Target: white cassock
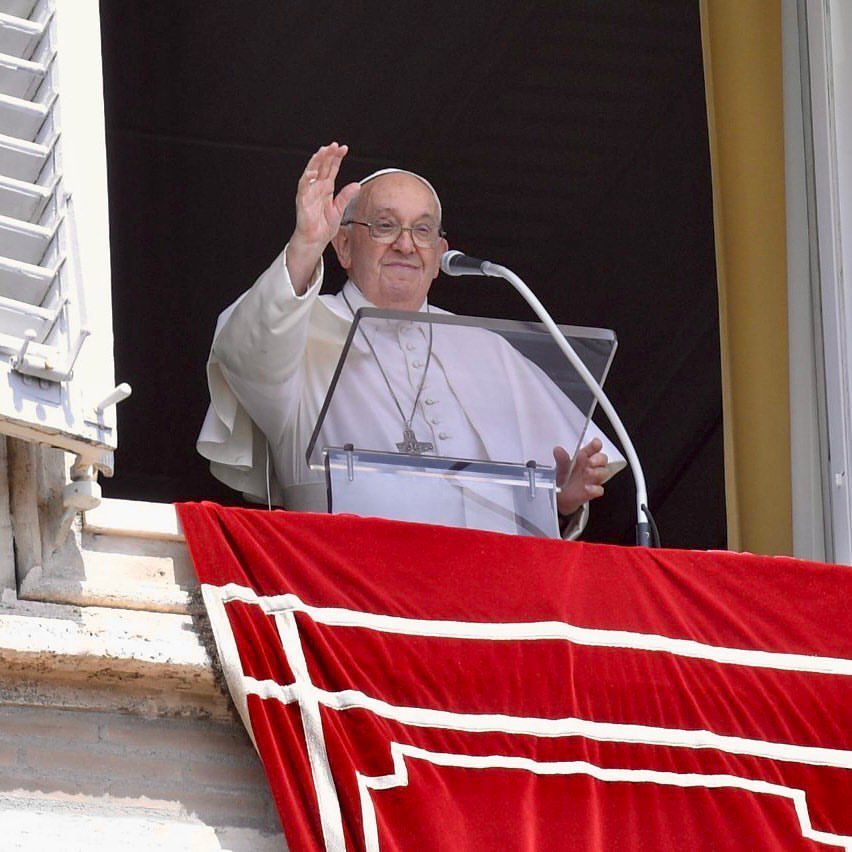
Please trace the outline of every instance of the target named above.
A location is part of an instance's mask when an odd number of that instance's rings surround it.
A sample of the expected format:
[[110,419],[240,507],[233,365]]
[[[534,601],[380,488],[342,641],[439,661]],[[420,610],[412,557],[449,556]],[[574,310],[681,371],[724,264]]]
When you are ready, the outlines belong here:
[[[323,274],[321,261],[304,296],[295,295],[286,268],[286,249],[256,283],[219,317],[207,368],[211,403],[196,445],[218,479],[256,501],[266,502],[266,440],[274,470],[270,489],[272,502],[297,511],[327,511],[324,472],[308,468],[305,453],[351,325],[352,310],[372,306],[350,280],[339,295],[318,296]],[[433,324],[432,354],[412,423],[417,439],[434,444],[434,454],[446,457],[553,465],[554,446],[575,447],[585,425],[585,417],[545,374],[498,335],[478,329],[449,328]],[[403,420],[376,362],[378,358],[406,418],[411,413],[427,360],[429,344],[427,324],[373,319],[365,329],[376,353],[356,334],[348,360],[360,359],[357,379],[335,389],[333,408],[323,428],[322,443],[333,447],[352,442],[361,448],[394,451],[402,438]],[[624,458],[594,424],[589,424],[583,442],[599,436],[609,459],[610,475],[625,467]],[[585,523],[586,512],[579,513],[570,532],[576,535]]]

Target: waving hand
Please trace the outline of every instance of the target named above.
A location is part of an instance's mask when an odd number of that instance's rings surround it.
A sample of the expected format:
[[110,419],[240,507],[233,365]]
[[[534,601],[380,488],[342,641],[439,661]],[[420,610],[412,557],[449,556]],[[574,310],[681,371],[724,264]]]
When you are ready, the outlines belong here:
[[348,146],[334,142],[318,149],[310,159],[299,181],[296,196],[296,227],[288,245],[287,256],[287,267],[296,293],[304,292],[322,252],[338,231],[346,205],[360,192],[360,185],[356,183],[347,184],[335,197],[335,181],[342,161],[348,152]]

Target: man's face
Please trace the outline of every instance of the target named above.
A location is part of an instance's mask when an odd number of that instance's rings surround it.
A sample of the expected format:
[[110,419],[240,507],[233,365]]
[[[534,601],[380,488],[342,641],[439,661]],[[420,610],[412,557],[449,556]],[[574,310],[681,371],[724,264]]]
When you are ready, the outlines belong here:
[[[439,272],[441,255],[448,247],[443,237],[433,248],[422,248],[413,243],[410,231],[403,231],[393,243],[383,244],[372,239],[366,226],[353,224],[341,228],[333,242],[340,263],[367,299],[377,307],[402,310],[418,310],[425,299],[432,282]],[[433,195],[421,181],[409,175],[394,173],[378,177],[365,185],[358,197],[354,218],[368,223],[383,218],[395,221],[404,227],[412,227],[422,223],[440,226],[438,209]]]

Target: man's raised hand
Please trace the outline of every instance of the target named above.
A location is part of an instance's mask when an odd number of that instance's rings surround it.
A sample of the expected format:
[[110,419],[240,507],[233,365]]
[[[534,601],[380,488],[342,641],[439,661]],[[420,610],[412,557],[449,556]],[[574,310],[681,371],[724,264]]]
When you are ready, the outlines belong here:
[[555,447],[553,452],[556,463],[556,481],[561,490],[557,497],[557,506],[559,513],[565,516],[571,515],[585,503],[604,494],[603,484],[609,477],[607,456],[602,452],[602,442],[596,437],[577,452],[576,460],[572,470],[570,456],[562,446]]
[[334,142],[320,148],[310,159],[298,184],[296,199],[296,229],[294,235],[302,243],[325,248],[338,231],[345,207],[360,190],[359,183],[348,184],[334,197],[334,185],[342,161],[348,152],[348,146]]
[[298,294],[304,293],[310,281],[317,263],[326,247],[339,230],[343,214],[347,204],[360,192],[360,185],[356,183],[347,184],[335,197],[334,184],[342,161],[348,151],[348,146],[333,142],[318,149],[310,159],[298,183],[296,197],[296,227],[287,247],[287,267],[294,290]]

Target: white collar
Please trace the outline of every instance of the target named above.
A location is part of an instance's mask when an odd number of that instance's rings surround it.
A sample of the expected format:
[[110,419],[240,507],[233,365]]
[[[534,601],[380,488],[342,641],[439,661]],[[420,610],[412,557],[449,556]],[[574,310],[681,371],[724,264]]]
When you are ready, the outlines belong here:
[[[354,281],[348,278],[341,292],[348,301],[351,306],[353,311],[357,311],[360,308],[375,308],[376,306],[363,294]],[[427,311],[427,301],[425,298],[419,309],[420,313]]]

